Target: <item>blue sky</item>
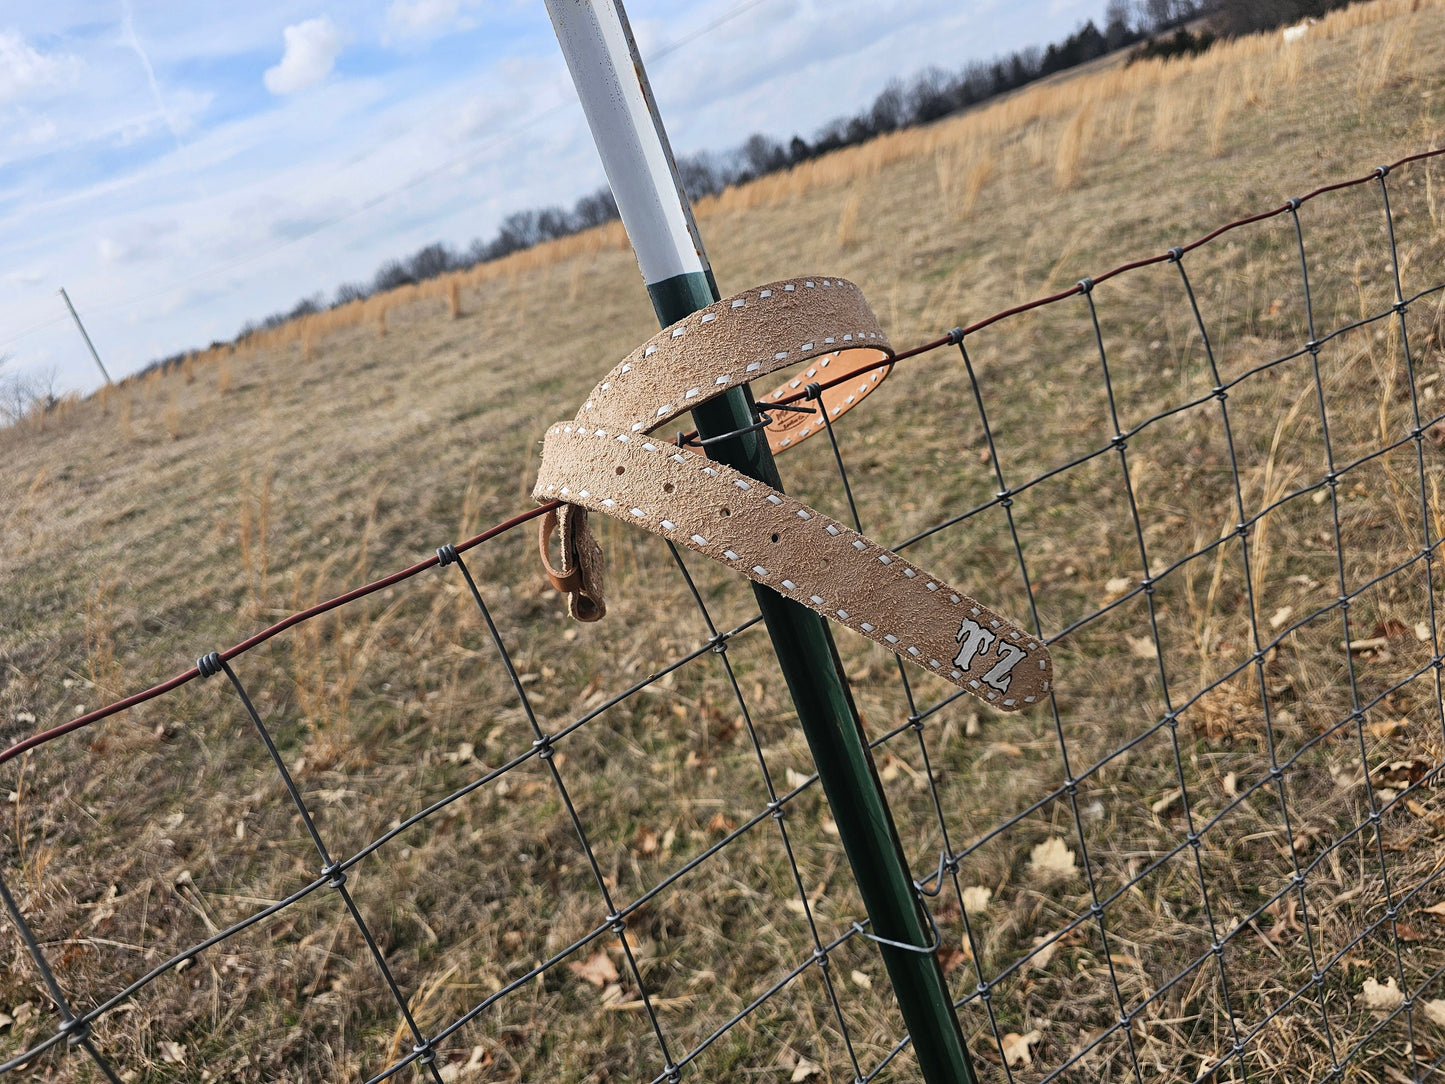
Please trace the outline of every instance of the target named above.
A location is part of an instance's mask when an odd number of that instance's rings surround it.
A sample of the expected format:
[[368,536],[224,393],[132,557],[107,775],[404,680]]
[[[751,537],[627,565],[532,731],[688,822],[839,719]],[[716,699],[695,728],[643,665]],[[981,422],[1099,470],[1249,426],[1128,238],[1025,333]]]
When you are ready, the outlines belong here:
[[[56,292],[66,286],[114,376],[184,348],[234,336],[241,324],[348,281],[367,280],[382,261],[439,239],[463,248],[515,209],[572,201],[605,181],[540,0],[282,0],[261,4],[157,0],[6,0],[0,7],[0,350],[10,370],[54,371],[61,389],[90,389],[99,380]],[[676,151],[731,149],[756,130],[784,139],[866,105],[889,78],[1055,40],[1102,11],[1103,0],[894,0],[629,0],[628,11]]]

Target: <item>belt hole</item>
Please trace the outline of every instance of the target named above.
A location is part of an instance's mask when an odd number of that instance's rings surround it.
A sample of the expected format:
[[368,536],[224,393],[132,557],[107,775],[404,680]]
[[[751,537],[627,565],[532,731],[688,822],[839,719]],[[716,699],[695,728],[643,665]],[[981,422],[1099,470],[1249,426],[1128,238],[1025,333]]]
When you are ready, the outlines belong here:
[[675,484],[668,482],[663,484],[663,489],[665,493],[672,493],[675,489]]
[[620,465],[615,468],[615,472],[617,475],[621,475],[625,473],[625,467]]
[[718,513],[721,518],[725,518],[730,517],[731,513],[729,508],[725,507],[720,508]]
[[780,535],[774,532],[771,536],[771,541],[774,543],[778,543],[780,540]]

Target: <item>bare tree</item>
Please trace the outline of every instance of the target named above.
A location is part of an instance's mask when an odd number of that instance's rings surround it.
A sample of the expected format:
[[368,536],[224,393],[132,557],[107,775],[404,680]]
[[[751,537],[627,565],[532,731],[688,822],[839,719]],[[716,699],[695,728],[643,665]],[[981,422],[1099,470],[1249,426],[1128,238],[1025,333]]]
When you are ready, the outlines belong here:
[[[0,372],[0,424],[7,425],[15,424],[30,415],[50,410],[59,402],[55,389],[57,375],[55,369],[26,372]],[[0,370],[12,359],[7,355],[0,355]]]
[[1130,7],[1129,0],[1110,0],[1106,7],[1104,32],[1108,48],[1112,51],[1127,43],[1130,36]]
[[1167,29],[1183,18],[1186,18],[1193,5],[1188,3],[1181,3],[1177,0],[1140,0],[1140,20],[1145,27],[1156,32]]

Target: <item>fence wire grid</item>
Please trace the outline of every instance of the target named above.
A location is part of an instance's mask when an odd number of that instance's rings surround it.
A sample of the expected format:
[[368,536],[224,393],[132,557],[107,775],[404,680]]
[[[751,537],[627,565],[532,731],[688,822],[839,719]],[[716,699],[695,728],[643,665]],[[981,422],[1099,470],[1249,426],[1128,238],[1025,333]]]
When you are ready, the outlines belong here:
[[[902,354],[893,382],[921,381],[944,456],[969,457],[972,481],[955,486],[910,475],[921,494],[905,537],[889,542],[1030,626],[1054,650],[1060,677],[1048,711],[1008,722],[863,642],[839,644],[864,693],[870,737],[977,1067],[987,1080],[1429,1080],[1445,1063],[1445,960],[1428,925],[1445,911],[1445,814],[1431,807],[1445,749],[1438,611],[1442,410],[1435,394],[1443,281],[1411,286],[1416,268],[1401,256],[1392,193],[1429,187],[1431,151],[1226,225],[1195,241],[986,318]],[[0,885],[18,966],[31,967],[43,1008],[0,1034],[0,1071],[132,1081],[117,1034],[138,1002],[275,920],[340,907],[395,1023],[345,1040],[356,1019],[336,1020],[330,1041],[357,1046],[367,1080],[506,1078],[504,1042],[474,1040],[510,1000],[575,986],[585,1014],[617,1021],[644,1057],[622,1075],[659,1082],[729,1077],[754,1054],[779,1079],[909,1079],[909,1040],[894,1016],[859,1014],[876,951],[855,897],[798,853],[827,834],[816,775],[778,767],[778,718],[756,705],[776,676],[750,684],[738,652],[769,658],[760,620],[719,572],[647,537],[645,579],[670,571],[698,629],[694,642],[639,676],[599,671],[560,711],[517,656],[522,631],[495,616],[499,589],[468,564],[546,509],[534,509],[400,572],[298,613],[164,683],[11,745],[3,762],[53,754],[45,744],[198,682],[230,689],[206,702],[217,726],[241,721],[255,733],[295,836],[310,851],[310,873],[226,924],[209,918],[202,872],[175,887],[210,932],[143,969],[132,964],[72,989],[67,973],[89,934],[68,916],[58,928],[45,914],[17,816]],[[431,594],[444,585],[468,598],[486,646],[471,653],[510,693],[512,709],[495,716],[506,755],[452,758],[465,780],[420,803],[362,846],[337,850],[338,823],[322,816],[247,676],[248,657],[273,638],[394,587]],[[502,787],[547,795],[571,843],[509,863],[542,899],[564,882],[591,900],[565,940],[539,953],[530,939],[464,1011],[435,1020],[426,952],[401,967],[359,878],[475,797]],[[637,855],[660,865],[674,848],[645,825],[629,840],[600,839],[587,811],[595,778],[566,755],[581,736],[701,670],[730,698],[761,802],[720,812],[686,860],[642,880]],[[740,848],[767,850],[790,896],[757,904],[800,924],[797,955],[763,961],[737,1007],[710,1017],[706,985],[681,988],[665,965],[668,895]],[[868,534],[898,479],[879,472],[873,450],[827,424],[830,496]],[[1310,245],[1312,210],[1328,200],[1364,199],[1345,218],[1379,248],[1353,251],[1356,318],[1324,323],[1334,263]],[[1018,341],[990,338],[1029,319],[1024,345],[1070,356],[1007,422]],[[155,1072],[196,1079],[240,1078],[248,1058],[203,1064],[160,1034],[146,1036]],[[1267,230],[1260,267],[1241,275],[1234,245],[1245,229]],[[803,1043],[768,1014],[806,1000],[813,1032]],[[324,970],[295,978],[297,1003],[321,1000]],[[733,916],[714,949],[754,955]],[[1174,319],[1170,350],[1138,337]],[[1133,324],[1143,295],[1156,298],[1148,326]],[[1258,297],[1245,288],[1253,273],[1277,276]],[[1064,404],[1032,425],[1041,396]],[[228,985],[214,966],[213,999]],[[571,1035],[532,1038],[562,1048]]]

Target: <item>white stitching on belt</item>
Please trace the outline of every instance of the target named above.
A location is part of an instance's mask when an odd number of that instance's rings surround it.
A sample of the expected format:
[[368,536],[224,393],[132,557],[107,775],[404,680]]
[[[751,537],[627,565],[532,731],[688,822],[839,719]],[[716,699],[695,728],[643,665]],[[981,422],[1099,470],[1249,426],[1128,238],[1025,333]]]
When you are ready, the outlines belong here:
[[[579,618],[594,619],[603,613],[600,550],[590,563],[577,556],[584,547],[597,548],[586,525],[585,508],[620,517],[720,561],[753,580],[779,584],[790,596],[998,707],[1009,710],[1036,703],[1050,692],[1052,671],[1046,646],[972,599],[840,523],[689,448],[681,448],[655,435],[635,444],[625,433],[598,443],[609,432],[572,421],[549,428],[534,497],[543,503],[559,492],[575,510],[569,517],[547,517],[563,528],[563,572],[576,559],[582,587],[572,593],[573,581],[553,583],[569,591],[569,609]],[[804,341],[802,361],[819,342],[835,348],[807,372],[810,379],[833,358],[855,351],[883,361],[858,390],[863,394],[884,375],[893,351],[859,291],[844,279],[805,280],[802,292],[789,283],[774,283],[719,302],[658,333],[594,389],[584,408],[590,421],[636,433],[661,426],[737,382],[786,366],[791,354],[770,344],[790,334]],[[729,313],[733,337],[724,352],[728,368],[707,385],[697,366],[717,359],[711,336],[685,336],[686,328],[713,324]],[[641,396],[664,404],[641,420],[624,404]],[[616,378],[633,370],[633,361],[658,356],[622,386]],[[821,533],[790,530],[800,520],[819,520]],[[839,324],[859,329],[837,337],[817,334]],[[574,604],[577,593],[594,603],[590,617]],[[764,298],[769,304],[748,309],[746,300]],[[811,421],[795,438],[820,425]]]

